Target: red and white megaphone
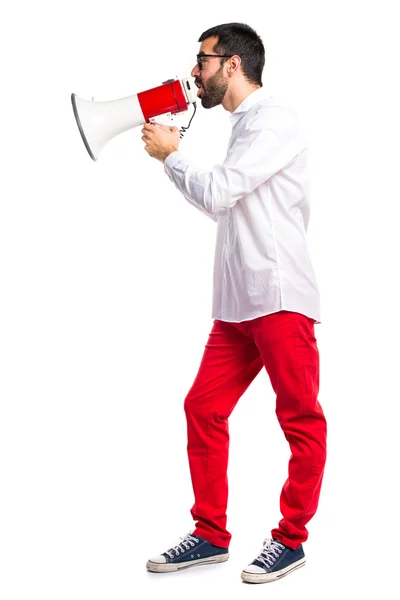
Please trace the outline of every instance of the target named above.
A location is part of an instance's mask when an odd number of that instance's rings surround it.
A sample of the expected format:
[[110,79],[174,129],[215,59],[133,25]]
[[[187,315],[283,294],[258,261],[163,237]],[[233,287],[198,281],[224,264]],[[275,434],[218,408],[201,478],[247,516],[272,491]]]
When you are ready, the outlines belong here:
[[162,85],[131,96],[112,101],[99,102],[81,99],[75,94],[70,95],[74,113],[79,130],[88,153],[93,160],[97,160],[99,153],[106,143],[119,134],[132,128],[142,125],[146,122],[152,122],[165,125],[173,125],[173,115],[187,111],[190,103],[196,108],[197,91],[192,78],[166,80]]

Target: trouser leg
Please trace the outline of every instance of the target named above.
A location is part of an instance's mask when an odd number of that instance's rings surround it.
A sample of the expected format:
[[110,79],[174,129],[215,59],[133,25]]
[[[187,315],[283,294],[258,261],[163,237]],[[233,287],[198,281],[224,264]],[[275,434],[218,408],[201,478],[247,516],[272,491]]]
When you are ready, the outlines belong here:
[[271,533],[273,538],[292,548],[297,547],[309,537],[306,525],[314,515],[317,509],[326,458],[326,422],[323,411],[318,400],[319,382],[319,352],[314,334],[314,323],[312,319],[295,312],[282,311],[251,321],[251,330],[276,395],[276,414],[281,427],[291,449],[291,456],[289,462],[288,477],[281,492],[280,506],[283,517],[278,526]]
[[196,378],[185,400],[184,404],[187,421],[188,444],[187,449],[195,501],[191,511],[192,516],[196,523],[195,533],[203,537],[213,544],[224,547],[228,547],[232,535],[226,530],[228,489],[227,473],[229,444],[228,418],[239,399],[262,368],[263,364],[256,345],[247,334],[248,323],[231,323],[215,320],[203,356]]

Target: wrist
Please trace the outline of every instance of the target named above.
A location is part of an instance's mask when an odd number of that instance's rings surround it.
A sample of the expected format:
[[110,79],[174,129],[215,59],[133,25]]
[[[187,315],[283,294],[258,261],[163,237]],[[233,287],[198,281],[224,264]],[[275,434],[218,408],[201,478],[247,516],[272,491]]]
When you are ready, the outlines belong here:
[[166,150],[163,154],[162,158],[162,162],[166,162],[165,161],[168,157],[168,156],[174,152],[178,151],[178,147],[172,146],[167,149]]

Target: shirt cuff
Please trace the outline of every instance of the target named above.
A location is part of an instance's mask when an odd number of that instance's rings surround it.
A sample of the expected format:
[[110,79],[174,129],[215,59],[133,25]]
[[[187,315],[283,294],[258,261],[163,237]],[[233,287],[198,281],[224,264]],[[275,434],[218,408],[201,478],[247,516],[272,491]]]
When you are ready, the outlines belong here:
[[168,155],[164,162],[164,166],[168,174],[168,169],[172,169],[179,161],[183,156],[182,155],[179,151],[175,151]]

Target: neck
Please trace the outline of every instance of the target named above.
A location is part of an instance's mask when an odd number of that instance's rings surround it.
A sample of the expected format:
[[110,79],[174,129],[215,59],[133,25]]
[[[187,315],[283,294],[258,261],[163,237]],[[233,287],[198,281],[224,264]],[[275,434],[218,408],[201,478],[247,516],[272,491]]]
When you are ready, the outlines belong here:
[[247,85],[238,89],[227,90],[224,98],[222,102],[223,108],[231,113],[235,111],[238,106],[252,93],[256,90],[262,86],[256,85]]

